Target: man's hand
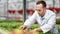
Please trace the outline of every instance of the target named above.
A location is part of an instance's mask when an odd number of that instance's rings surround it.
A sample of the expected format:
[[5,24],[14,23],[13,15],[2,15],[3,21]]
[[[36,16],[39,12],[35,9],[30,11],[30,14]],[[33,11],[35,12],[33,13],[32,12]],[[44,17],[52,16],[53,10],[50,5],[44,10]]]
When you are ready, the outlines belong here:
[[27,27],[26,25],[22,25],[19,29],[25,30]]
[[31,30],[26,33],[27,34],[33,34],[34,32],[35,31]]
[[34,34],[36,32],[41,32],[43,31],[39,28],[37,28],[32,30],[31,30],[26,33],[29,34]]
[[31,30],[26,33],[28,34],[33,34],[38,31],[36,30],[38,29],[33,29],[35,30]]
[[32,31],[35,31],[42,32],[41,28],[37,28]]

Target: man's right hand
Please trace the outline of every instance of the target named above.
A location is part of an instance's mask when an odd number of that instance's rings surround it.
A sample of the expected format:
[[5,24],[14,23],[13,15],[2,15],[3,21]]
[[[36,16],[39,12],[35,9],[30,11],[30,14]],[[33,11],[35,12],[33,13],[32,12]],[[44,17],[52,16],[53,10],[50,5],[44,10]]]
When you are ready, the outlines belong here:
[[27,27],[26,25],[22,25],[19,29],[25,30]]

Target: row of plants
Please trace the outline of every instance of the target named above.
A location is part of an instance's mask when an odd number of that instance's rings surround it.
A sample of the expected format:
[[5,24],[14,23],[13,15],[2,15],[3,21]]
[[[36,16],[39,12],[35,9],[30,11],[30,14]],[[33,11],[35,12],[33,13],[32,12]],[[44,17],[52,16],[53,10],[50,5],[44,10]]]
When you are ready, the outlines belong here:
[[[13,22],[7,23],[3,22],[5,23],[0,23],[0,28],[2,28],[8,30],[12,30],[20,27],[23,23],[21,22]],[[38,24],[34,24],[27,30],[35,29],[33,28],[38,28],[39,27]],[[60,32],[60,26],[59,28],[60,24],[57,24],[57,26]]]
[[[0,23],[4,23],[3,22],[7,23],[8,21],[8,23],[13,22],[23,22],[23,20],[11,19],[3,19],[5,20],[1,19],[0,18]],[[57,21],[55,22],[60,22],[60,18],[59,18],[55,20]]]
[[7,29],[5,30],[10,30],[15,29],[21,26],[23,24],[21,23],[16,23],[18,22],[14,23],[16,22],[12,23],[7,23],[3,22],[5,23],[0,23],[0,28]]
[[60,24],[60,18],[58,18],[57,20],[56,18],[56,23],[59,24]]
[[[1,20],[0,23],[0,28],[4,30],[7,30],[8,32],[14,30],[14,29],[18,29],[23,23],[22,21],[17,21],[16,19],[16,21],[12,19],[7,19],[9,20],[3,20],[5,21]],[[33,24],[30,26],[31,27],[27,29],[30,30],[40,27],[39,26],[38,24],[37,24]],[[57,24],[57,26],[60,33],[60,24]],[[57,18],[57,22],[60,22],[59,18],[58,20]],[[39,33],[38,31],[37,34],[41,34],[42,32]],[[47,32],[47,34],[48,34],[48,33]]]

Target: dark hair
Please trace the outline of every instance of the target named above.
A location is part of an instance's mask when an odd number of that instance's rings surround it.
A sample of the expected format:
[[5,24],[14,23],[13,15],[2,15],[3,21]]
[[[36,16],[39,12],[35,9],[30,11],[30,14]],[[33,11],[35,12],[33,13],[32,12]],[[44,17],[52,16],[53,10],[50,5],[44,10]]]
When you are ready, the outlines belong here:
[[42,4],[44,8],[45,6],[46,8],[46,2],[44,1],[39,1],[35,4]]

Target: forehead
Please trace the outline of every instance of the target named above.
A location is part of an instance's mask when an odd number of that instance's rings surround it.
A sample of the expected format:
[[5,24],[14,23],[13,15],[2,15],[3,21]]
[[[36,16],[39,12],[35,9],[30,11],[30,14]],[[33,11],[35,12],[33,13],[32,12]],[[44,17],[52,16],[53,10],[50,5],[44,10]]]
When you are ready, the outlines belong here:
[[42,8],[44,6],[42,4],[38,4],[37,3],[36,8]]

